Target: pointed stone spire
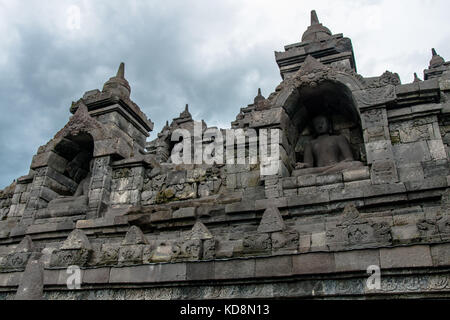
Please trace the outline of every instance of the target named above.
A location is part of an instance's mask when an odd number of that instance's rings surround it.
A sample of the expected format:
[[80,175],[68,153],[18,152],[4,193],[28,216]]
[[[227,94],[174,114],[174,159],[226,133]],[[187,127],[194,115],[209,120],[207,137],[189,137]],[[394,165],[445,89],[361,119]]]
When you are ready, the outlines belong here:
[[271,233],[285,230],[286,226],[278,208],[276,207],[270,207],[265,210],[265,211],[263,215],[259,226],[257,230],[260,233]]
[[445,62],[445,61],[441,56],[437,54],[436,50],[433,47],[432,49],[432,58],[430,62],[429,68],[436,68],[442,66]]
[[322,25],[319,21],[317,14],[315,10],[311,10],[311,24],[305,32],[302,37],[302,42],[307,41],[318,41],[325,40],[330,38],[332,34],[330,30]]
[[119,68],[117,72],[116,77],[121,79],[125,79],[125,67],[124,62],[121,62]]
[[418,77],[417,73],[414,73],[414,79],[413,83],[421,82],[422,80]]
[[265,99],[265,98],[263,95],[262,97],[261,90],[262,89],[258,88],[258,93],[257,95],[254,99],[254,104],[256,104],[261,101],[264,101]]
[[189,111],[189,107],[187,103],[185,106],[184,112],[183,110],[182,114],[181,112],[179,118],[192,118],[192,117]]
[[122,98],[124,98],[128,99],[130,96],[131,90],[130,86],[128,82],[125,78],[125,63],[121,62],[115,77],[110,78],[104,85],[102,92],[109,92]]
[[317,14],[315,10],[312,10],[311,13],[311,25],[320,24]]

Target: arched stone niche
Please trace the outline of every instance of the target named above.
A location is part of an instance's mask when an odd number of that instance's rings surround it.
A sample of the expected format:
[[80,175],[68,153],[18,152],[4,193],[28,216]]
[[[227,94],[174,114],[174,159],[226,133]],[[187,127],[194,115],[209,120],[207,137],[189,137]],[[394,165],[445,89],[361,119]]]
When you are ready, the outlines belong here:
[[[60,171],[66,178],[71,179],[74,183],[78,184],[85,178],[86,178],[90,171],[91,162],[93,158],[94,143],[93,137],[88,133],[82,132],[74,136],[69,135],[60,140],[59,143],[55,145],[54,152],[67,161],[64,169]],[[68,192],[64,190],[54,190],[61,195],[73,195],[73,189],[71,194],[67,194]]]
[[360,116],[351,92],[347,86],[337,81],[328,80],[320,83],[316,86],[306,86],[298,89],[298,93],[296,101],[287,105],[285,109],[291,120],[296,134],[291,140],[294,149],[296,161],[300,163],[303,159],[305,146],[316,136],[312,125],[312,121],[316,116],[323,115],[328,119],[330,126],[330,134],[339,135],[343,135],[349,141],[352,151],[354,159],[360,161],[365,161],[365,151]]

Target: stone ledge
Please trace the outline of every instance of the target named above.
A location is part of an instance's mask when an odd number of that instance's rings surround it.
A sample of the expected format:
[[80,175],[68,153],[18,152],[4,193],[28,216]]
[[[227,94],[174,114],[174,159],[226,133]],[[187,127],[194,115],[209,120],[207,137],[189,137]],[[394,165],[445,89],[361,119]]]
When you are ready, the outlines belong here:
[[108,227],[112,227],[119,226],[128,225],[128,217],[126,216],[115,216],[117,217],[112,217],[106,218],[108,217],[89,220],[81,220],[77,221],[76,226],[77,229],[90,229]]
[[430,247],[425,245],[416,245],[418,246],[405,247],[401,247],[386,249],[380,249],[380,261],[382,269],[404,268],[407,267],[429,267],[433,266],[430,249]]
[[186,263],[176,263],[170,264],[157,264],[128,267],[119,267],[111,268],[110,272],[109,281],[110,284],[119,283],[152,283],[163,282],[186,281]]
[[23,272],[13,272],[9,273],[0,273],[0,287],[13,287],[18,286],[21,279],[23,275]]
[[40,224],[36,224],[29,226],[26,230],[25,234],[35,234],[53,232],[72,230],[75,228],[75,223],[72,221],[66,221],[64,222],[48,223]]
[[[435,268],[450,267],[450,243],[435,245],[420,245],[375,249],[368,249],[334,252],[324,252],[263,257],[240,258],[236,259],[153,264],[135,266],[88,268],[81,269],[82,285],[115,284],[144,284],[170,282],[176,282],[255,279],[260,278],[291,277],[293,276],[335,274],[346,272],[361,272],[366,273],[367,268],[372,265],[380,266],[382,270],[434,267]],[[44,286],[65,286],[69,275],[66,268],[44,269]],[[0,287],[14,287],[18,285],[23,272],[12,272],[8,273],[0,273]]]

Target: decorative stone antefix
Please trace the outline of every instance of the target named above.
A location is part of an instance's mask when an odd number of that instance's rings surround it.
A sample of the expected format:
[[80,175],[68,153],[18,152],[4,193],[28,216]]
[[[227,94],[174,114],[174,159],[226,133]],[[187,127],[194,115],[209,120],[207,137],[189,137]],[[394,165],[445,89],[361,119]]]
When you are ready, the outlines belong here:
[[277,207],[270,207],[265,210],[260,223],[258,227],[258,232],[261,233],[270,233],[282,231],[286,230],[286,226],[280,212]]
[[293,230],[287,228],[279,210],[277,207],[272,206],[267,208],[264,213],[261,220],[257,230],[259,234],[269,234],[270,238],[272,253],[276,254],[297,253],[299,244],[299,235],[297,231]]
[[330,250],[340,250],[364,248],[371,247],[371,246],[375,247],[392,244],[391,226],[386,222],[372,222],[361,217],[359,212],[353,204],[349,204],[344,209],[343,216],[341,220],[334,229],[330,229],[326,234],[327,240],[327,245]]
[[8,254],[1,259],[0,265],[0,269],[4,269],[10,271],[18,270],[22,270],[25,268],[28,261],[33,252],[37,252],[31,239],[29,236],[25,236],[13,252]]
[[73,265],[80,266],[78,267],[84,266],[87,264],[91,256],[93,249],[88,238],[84,233],[84,232],[78,229],[71,232],[66,240],[65,240],[60,249],[53,251],[50,261],[50,267],[67,267]]
[[119,265],[123,265],[142,264],[143,260],[143,255],[144,251],[149,251],[150,247],[148,241],[145,236],[142,232],[140,228],[136,226],[132,226],[127,233],[124,240],[122,241],[122,245],[119,250],[118,257],[118,261]]
[[215,256],[215,241],[213,236],[206,226],[201,222],[197,221],[189,232],[187,232],[183,240],[180,245],[180,254],[178,258],[184,258],[190,260],[198,260],[202,259],[207,260],[213,259]]

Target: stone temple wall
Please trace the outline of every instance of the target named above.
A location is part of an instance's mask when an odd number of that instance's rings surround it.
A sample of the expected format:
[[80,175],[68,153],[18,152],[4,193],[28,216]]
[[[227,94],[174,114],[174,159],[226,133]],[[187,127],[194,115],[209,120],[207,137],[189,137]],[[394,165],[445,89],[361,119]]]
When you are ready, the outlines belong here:
[[[195,122],[187,108],[153,139],[146,142],[153,124],[130,98],[131,89],[124,75],[124,64],[120,66],[117,75],[106,82],[102,90],[90,90],[69,108],[73,114],[65,127],[34,156],[29,172],[0,193],[0,298],[97,299],[335,298],[450,297],[450,193],[449,189],[450,103],[450,65],[434,51],[423,81],[417,78],[411,84],[402,84],[397,74],[388,71],[378,77],[365,78],[357,73],[350,40],[323,27],[313,12],[311,24],[300,43],[285,46],[286,51],[275,53],[283,81],[266,99],[259,91],[253,103],[241,109],[231,127],[262,137],[266,129],[278,129],[279,141],[271,140],[279,150],[279,156],[244,164],[174,164],[171,157],[177,148],[171,138],[178,128],[194,134],[196,126],[204,133],[211,130],[204,121]],[[307,150],[319,138],[312,125],[316,115],[327,115],[331,137],[346,137],[352,158],[329,166],[305,165]],[[80,267],[81,289],[67,287],[70,266]],[[368,267],[375,267],[381,271],[380,287],[367,287]],[[243,144],[247,158],[253,153],[248,139]],[[206,149],[212,142],[211,138],[198,142],[192,141]],[[268,175],[261,172],[274,163],[278,169]],[[332,143],[324,153],[333,154],[337,145]]]

